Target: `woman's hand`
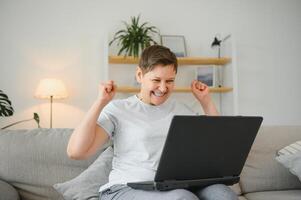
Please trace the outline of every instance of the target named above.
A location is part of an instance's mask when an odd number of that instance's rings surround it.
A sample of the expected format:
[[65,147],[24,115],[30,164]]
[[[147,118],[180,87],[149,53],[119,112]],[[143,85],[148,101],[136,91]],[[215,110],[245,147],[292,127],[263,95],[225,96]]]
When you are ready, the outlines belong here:
[[210,95],[209,93],[209,89],[207,85],[199,81],[195,80],[193,80],[191,84],[192,93],[196,98],[202,105],[205,105],[211,101]]
[[192,93],[201,104],[205,113],[205,114],[210,115],[219,115],[219,114],[211,98],[209,90],[209,87],[205,84],[199,81],[195,80],[193,80],[191,84]]
[[110,102],[113,98],[116,92],[117,85],[114,85],[114,81],[110,80],[109,81],[100,83],[99,86],[99,92],[98,99],[101,103],[105,105]]

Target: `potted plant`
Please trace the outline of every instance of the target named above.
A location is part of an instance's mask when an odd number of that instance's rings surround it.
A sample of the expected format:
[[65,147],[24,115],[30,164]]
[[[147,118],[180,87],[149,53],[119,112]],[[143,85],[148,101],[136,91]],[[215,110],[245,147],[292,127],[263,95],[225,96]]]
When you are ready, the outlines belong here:
[[[12,106],[11,102],[6,94],[1,90],[0,91],[0,115],[1,117],[5,117],[12,116],[14,112],[14,110]],[[39,121],[40,123],[39,115],[36,113],[34,113],[33,118],[23,120],[15,122],[4,127],[0,128],[1,129],[5,129],[14,125],[24,122],[32,120],[35,120],[38,126],[39,129],[40,127]]]
[[146,22],[140,25],[139,22],[140,18],[140,14],[138,17],[131,17],[131,24],[124,22],[126,28],[122,29],[115,33],[113,40],[108,44],[111,45],[114,41],[118,41],[118,45],[122,45],[118,53],[118,55],[122,54],[124,52],[126,57],[127,56],[131,56],[138,57],[141,50],[141,53],[144,48],[145,48],[153,44],[158,44],[152,38],[151,34],[158,34],[158,29],[154,26],[150,26],[149,27],[148,22]]

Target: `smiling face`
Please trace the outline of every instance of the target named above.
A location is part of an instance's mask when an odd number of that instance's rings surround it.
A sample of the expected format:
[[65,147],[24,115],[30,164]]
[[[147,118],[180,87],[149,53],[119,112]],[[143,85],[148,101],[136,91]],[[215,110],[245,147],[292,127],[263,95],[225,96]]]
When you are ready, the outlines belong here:
[[153,105],[159,105],[165,102],[171,94],[174,88],[175,82],[176,73],[175,69],[173,65],[165,65],[167,66],[160,65],[156,65],[152,70],[147,72],[143,74],[143,73],[140,67],[137,67],[136,74],[137,81],[141,84],[140,92],[138,95],[139,99],[143,101],[145,103]]

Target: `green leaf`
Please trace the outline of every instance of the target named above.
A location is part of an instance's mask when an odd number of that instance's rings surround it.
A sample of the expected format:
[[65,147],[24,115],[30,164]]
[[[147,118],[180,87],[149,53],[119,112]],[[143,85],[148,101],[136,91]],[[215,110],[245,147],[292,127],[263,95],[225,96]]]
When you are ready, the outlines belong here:
[[36,122],[38,126],[39,129],[40,127],[40,119],[38,114],[36,113],[34,113],[34,117],[33,118]]
[[38,128],[41,128],[39,122],[40,122],[39,117],[40,116],[36,113],[34,113],[34,117],[30,119],[21,120],[10,124],[6,126],[0,128],[2,130],[3,130],[12,126],[22,123],[27,122],[33,120],[35,120],[37,122],[38,126]]
[[11,116],[13,115],[14,111],[13,106],[12,108],[11,102],[6,94],[1,90],[0,91],[0,116],[4,117]]

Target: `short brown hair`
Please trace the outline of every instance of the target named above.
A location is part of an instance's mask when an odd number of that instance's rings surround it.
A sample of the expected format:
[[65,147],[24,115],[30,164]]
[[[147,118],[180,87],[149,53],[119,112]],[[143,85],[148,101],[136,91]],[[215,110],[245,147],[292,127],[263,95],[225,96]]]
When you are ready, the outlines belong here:
[[177,69],[178,65],[176,56],[175,55],[169,48],[159,45],[153,45],[144,49],[141,55],[139,66],[144,74],[152,70],[155,66],[160,65],[166,66],[167,65],[173,65],[175,71],[177,74]]

